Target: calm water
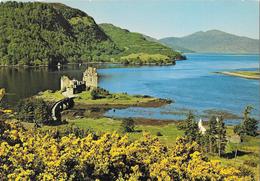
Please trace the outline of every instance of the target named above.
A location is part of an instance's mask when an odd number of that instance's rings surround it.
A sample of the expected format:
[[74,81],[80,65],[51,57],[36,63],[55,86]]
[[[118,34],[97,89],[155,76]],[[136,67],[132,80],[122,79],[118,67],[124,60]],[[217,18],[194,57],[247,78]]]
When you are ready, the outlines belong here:
[[[100,82],[100,86],[113,92],[126,92],[130,94],[144,94],[164,98],[173,99],[175,103],[159,108],[132,108],[110,111],[106,114],[107,116],[124,117],[139,117],[163,119],[175,119],[182,118],[187,110],[193,110],[199,115],[206,114],[202,111],[214,109],[226,111],[239,115],[246,105],[253,105],[255,108],[254,115],[259,118],[259,81],[227,76],[213,73],[217,71],[244,70],[258,70],[259,64],[259,55],[223,55],[201,54],[188,54],[188,60],[179,62],[174,66],[162,66],[150,67],[146,66],[138,67],[120,67],[113,65],[102,67],[98,70],[101,76]],[[8,94],[5,100],[13,103],[22,98],[30,96],[40,91],[48,89],[59,90],[59,79],[61,75],[67,75],[80,79],[85,67],[71,66],[59,71],[55,70],[42,69],[34,69],[0,68],[0,87],[6,87]],[[230,123],[236,123],[237,120],[230,120]]]

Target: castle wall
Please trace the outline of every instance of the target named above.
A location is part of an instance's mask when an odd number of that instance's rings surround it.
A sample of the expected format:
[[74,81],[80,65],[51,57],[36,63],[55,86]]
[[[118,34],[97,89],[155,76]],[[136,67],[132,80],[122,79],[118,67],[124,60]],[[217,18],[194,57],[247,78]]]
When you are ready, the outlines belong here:
[[60,89],[63,93],[64,90],[65,92],[68,87],[72,87],[73,85],[73,84],[72,80],[68,79],[70,78],[66,76],[62,76],[60,80]]
[[85,83],[87,87],[91,87],[96,88],[98,87],[98,74],[96,68],[90,67],[88,67],[86,71],[83,74],[83,80]]

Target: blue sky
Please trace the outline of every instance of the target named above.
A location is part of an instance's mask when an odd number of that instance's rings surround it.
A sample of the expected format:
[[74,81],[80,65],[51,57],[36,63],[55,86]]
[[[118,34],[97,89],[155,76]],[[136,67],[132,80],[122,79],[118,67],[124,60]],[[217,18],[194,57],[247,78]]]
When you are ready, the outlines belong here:
[[212,29],[218,29],[226,32],[258,39],[259,37],[259,1],[255,0],[64,0],[62,1],[56,0],[56,2],[61,2],[73,7],[78,8],[86,12],[93,17],[97,23],[111,23],[117,26],[128,29],[135,32],[139,32],[156,38],[160,38],[172,36],[180,37],[199,31],[204,31]]

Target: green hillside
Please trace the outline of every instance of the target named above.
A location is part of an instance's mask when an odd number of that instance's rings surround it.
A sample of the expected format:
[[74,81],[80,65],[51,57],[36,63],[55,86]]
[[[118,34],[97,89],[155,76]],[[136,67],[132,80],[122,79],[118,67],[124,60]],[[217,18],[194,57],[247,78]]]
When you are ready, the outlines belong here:
[[115,42],[118,47],[124,50],[123,54],[126,55],[142,53],[155,55],[156,54],[166,55],[167,56],[171,59],[181,59],[183,58],[179,52],[174,51],[170,48],[165,46],[160,43],[154,41],[150,41],[143,35],[139,33],[130,32],[129,30],[123,29],[115,26],[111,24],[100,24],[100,26],[109,37]]
[[176,46],[191,50],[196,52],[205,53],[259,53],[259,40],[239,36],[223,32],[224,31],[214,30],[204,32],[200,31],[195,33],[188,36],[182,37],[180,38],[172,37],[161,39],[160,42],[164,43],[173,48],[176,49]]
[[[167,56],[167,63],[171,62],[175,58],[181,58],[180,54],[175,52],[168,48],[157,43],[150,42],[141,37],[140,34],[128,32],[119,28],[115,28],[111,24],[110,26],[102,25],[102,29],[98,26],[93,18],[81,10],[75,9],[59,3],[23,2],[0,2],[0,65],[28,65],[32,66],[43,65],[52,65],[83,62],[122,62],[121,56],[127,56],[133,53],[146,53],[145,57],[149,57],[148,62],[158,63],[158,59],[150,61],[155,55],[159,53]],[[140,60],[139,63],[147,63],[144,61]],[[165,60],[160,60],[159,62],[165,62]],[[136,58],[141,59],[138,55]],[[161,58],[164,56],[158,56]],[[132,63],[131,61],[126,61]]]
[[116,54],[120,51],[108,37],[99,27],[95,22],[93,18],[89,16],[85,13],[79,10],[68,7],[62,4],[56,4],[35,2],[33,3],[9,2],[3,3],[3,1],[0,5],[0,65],[54,65],[58,63],[77,62],[104,59],[111,55]]

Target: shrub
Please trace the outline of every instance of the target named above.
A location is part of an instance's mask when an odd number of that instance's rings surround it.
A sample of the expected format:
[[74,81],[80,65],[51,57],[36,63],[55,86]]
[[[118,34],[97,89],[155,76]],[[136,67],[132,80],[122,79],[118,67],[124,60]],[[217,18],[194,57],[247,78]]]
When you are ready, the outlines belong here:
[[91,97],[92,100],[105,98],[111,95],[110,94],[107,90],[106,90],[102,88],[98,88],[100,87],[96,88],[93,88],[90,93]]
[[251,167],[257,167],[257,162],[252,160],[246,160],[245,162],[244,160],[244,165],[247,165]]
[[164,135],[160,132],[158,132],[157,131],[156,136],[162,136]]
[[10,122],[5,126],[0,122],[1,128],[5,130],[0,132],[0,178],[3,180],[220,180],[253,180],[252,172],[244,169],[239,170],[232,166],[225,167],[218,161],[209,161],[203,154],[199,152],[199,145],[184,138],[177,138],[175,146],[168,147],[160,143],[158,138],[154,138],[149,135],[145,135],[138,140],[132,141],[126,135],[122,136],[116,133],[106,133],[97,137],[90,134],[83,136],[80,130],[73,131],[79,133],[80,137],[70,134],[63,136],[58,131],[54,131],[25,130],[18,124]]
[[134,132],[135,124],[134,120],[130,118],[125,119],[123,120],[121,125],[122,129],[122,131],[126,133],[129,132]]
[[27,122],[33,122],[39,124],[46,124],[49,122],[50,118],[50,109],[46,102],[40,99],[24,99],[26,100],[22,100],[17,104],[16,108],[17,114],[17,119]]

